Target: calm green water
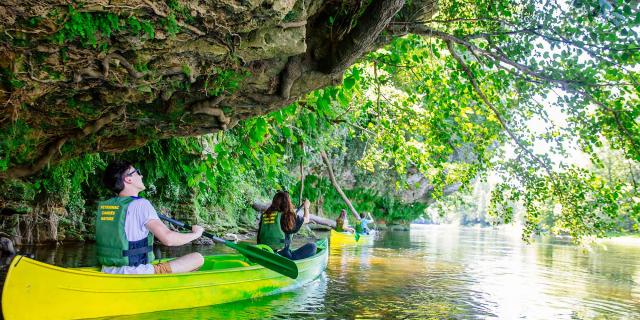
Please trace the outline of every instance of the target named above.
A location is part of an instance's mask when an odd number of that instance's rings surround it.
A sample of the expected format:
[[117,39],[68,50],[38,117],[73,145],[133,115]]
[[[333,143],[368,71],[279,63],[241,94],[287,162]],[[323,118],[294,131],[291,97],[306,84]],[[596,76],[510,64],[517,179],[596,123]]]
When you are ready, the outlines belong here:
[[[521,242],[518,234],[506,230],[433,226],[415,226],[410,232],[389,232],[381,234],[373,246],[343,248],[331,251],[328,269],[320,278],[306,286],[288,293],[254,300],[194,309],[177,310],[113,318],[118,319],[356,319],[640,319],[640,247],[613,245],[579,248],[566,242],[541,239],[530,245]],[[93,263],[93,248],[89,246],[61,246],[56,249],[42,248],[36,251],[36,259],[64,266],[87,265]],[[204,254],[226,252],[226,248],[199,248]],[[194,248],[179,248],[164,254],[177,255]]]

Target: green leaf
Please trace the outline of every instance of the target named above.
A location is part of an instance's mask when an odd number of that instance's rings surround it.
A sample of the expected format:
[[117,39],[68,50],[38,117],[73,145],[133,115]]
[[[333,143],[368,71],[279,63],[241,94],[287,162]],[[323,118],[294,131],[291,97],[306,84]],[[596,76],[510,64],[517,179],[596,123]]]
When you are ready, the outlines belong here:
[[290,138],[292,135],[292,130],[288,127],[282,127],[282,133],[285,138]]
[[350,77],[346,77],[343,82],[343,86],[347,89],[352,89],[355,84],[355,79],[353,77],[349,76]]
[[268,125],[264,118],[260,117],[261,118],[257,118],[255,122],[251,131],[251,138],[253,142],[259,143],[263,141],[268,129]]

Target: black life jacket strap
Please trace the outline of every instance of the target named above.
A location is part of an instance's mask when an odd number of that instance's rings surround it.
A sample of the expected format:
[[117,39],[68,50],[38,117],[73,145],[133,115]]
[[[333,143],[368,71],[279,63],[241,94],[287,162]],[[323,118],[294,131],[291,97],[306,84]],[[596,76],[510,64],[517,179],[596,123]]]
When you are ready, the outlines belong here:
[[129,241],[129,249],[122,252],[123,256],[127,256],[129,257],[137,255],[142,255],[152,251],[153,247],[148,245],[148,240],[146,237],[142,239],[137,241]]
[[123,250],[123,256],[131,256],[145,254],[154,250],[153,249],[151,246],[144,246],[146,247],[134,248],[136,249]]

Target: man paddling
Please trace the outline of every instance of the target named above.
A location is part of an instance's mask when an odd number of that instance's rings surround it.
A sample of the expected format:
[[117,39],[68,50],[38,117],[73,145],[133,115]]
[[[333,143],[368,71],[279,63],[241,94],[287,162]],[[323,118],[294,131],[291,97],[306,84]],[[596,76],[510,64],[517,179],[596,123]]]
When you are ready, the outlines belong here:
[[154,236],[158,238],[162,244],[169,246],[180,246],[199,238],[204,230],[201,226],[193,225],[191,233],[180,233],[169,230],[160,220],[155,209],[147,199],[138,197],[139,193],[146,188],[142,180],[142,173],[129,162],[121,161],[115,161],[107,166],[103,178],[104,185],[118,195],[99,204],[96,219],[96,235],[98,263],[102,265],[102,272],[114,274],[154,274],[190,272],[199,269],[203,264],[204,260],[202,255],[198,253],[191,253],[171,261],[157,264],[150,264],[154,260],[153,249],[153,242]]
[[[364,234],[368,235],[369,231],[368,224],[373,222],[373,219],[370,213],[366,213],[364,212],[359,215],[357,213],[353,212],[353,214],[356,218],[355,229],[356,233],[360,234]],[[367,220],[367,216],[368,214],[368,218]]]

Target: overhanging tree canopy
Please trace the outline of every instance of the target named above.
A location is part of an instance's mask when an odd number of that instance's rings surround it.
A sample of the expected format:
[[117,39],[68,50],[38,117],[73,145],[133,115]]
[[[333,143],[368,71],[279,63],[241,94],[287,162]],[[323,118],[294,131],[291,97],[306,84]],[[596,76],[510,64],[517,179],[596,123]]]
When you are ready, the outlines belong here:
[[[638,4],[630,1],[438,1],[413,1],[339,2],[307,1],[252,4],[178,1],[156,2],[145,0],[114,4],[95,2],[71,5],[55,2],[30,6],[24,2],[3,4],[2,62],[3,78],[2,158],[0,164],[4,178],[31,176],[50,163],[93,151],[120,151],[166,137],[197,135],[231,127],[235,122],[288,105],[312,90],[340,82],[343,71],[366,53],[390,43],[386,49],[367,55],[357,67],[348,70],[341,88],[317,91],[300,103],[331,123],[344,123],[369,136],[368,151],[360,163],[371,169],[390,163],[399,174],[415,167],[440,189],[454,182],[467,182],[497,165],[493,162],[496,146],[509,142],[516,146],[517,161],[502,163],[499,167],[517,177],[497,190],[511,190],[494,199],[523,199],[531,232],[535,230],[539,204],[551,200],[563,205],[563,224],[578,235],[602,230],[620,210],[619,187],[603,184],[592,172],[576,167],[558,167],[548,156],[534,152],[532,145],[536,138],[558,143],[558,152],[563,153],[562,141],[572,141],[597,161],[597,150],[604,141],[634,161],[640,160],[638,85]],[[548,118],[549,103],[567,117],[564,127],[553,127],[543,133],[529,132],[527,123],[531,118]],[[507,222],[511,218],[507,208],[498,210]],[[384,85],[396,88],[393,93],[385,92]],[[638,204],[629,207],[637,216]],[[547,99],[553,93],[557,101]]]

